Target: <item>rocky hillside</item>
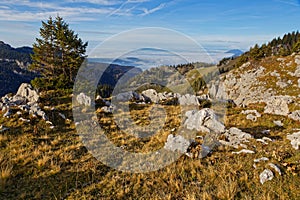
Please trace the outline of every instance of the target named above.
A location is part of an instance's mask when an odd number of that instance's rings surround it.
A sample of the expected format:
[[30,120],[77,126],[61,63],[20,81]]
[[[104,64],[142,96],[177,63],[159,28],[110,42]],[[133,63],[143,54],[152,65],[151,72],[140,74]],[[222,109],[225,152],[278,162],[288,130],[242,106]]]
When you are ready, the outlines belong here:
[[233,70],[222,76],[220,80],[212,84],[210,90],[210,94],[216,98],[233,100],[233,101],[237,106],[244,107],[257,104],[265,104],[264,113],[286,116],[299,119],[300,109],[300,55],[295,53],[285,57],[269,57],[259,61],[250,61],[242,65],[240,68]]

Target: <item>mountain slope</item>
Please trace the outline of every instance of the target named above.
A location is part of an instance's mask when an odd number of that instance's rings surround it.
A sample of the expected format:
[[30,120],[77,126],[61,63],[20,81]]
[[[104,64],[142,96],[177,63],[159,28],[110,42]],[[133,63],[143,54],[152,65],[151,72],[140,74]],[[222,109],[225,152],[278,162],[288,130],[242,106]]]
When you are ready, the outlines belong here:
[[9,45],[4,43],[0,41],[0,86],[1,84],[0,93],[0,97],[8,93],[13,93],[17,90],[21,83],[25,82],[29,82],[33,79],[39,75],[34,72],[28,71],[28,66],[31,61],[30,55],[32,52],[32,48],[28,47],[14,48]]

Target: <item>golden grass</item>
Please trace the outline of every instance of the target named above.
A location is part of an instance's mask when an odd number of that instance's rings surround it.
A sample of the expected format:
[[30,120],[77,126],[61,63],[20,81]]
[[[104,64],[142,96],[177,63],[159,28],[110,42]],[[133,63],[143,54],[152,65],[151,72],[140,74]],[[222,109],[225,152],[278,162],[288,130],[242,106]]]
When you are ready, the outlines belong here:
[[[269,199],[298,199],[300,188],[300,153],[292,148],[285,136],[291,133],[294,128],[299,128],[300,124],[292,120],[288,120],[283,117],[263,114],[256,122],[246,120],[246,116],[241,114],[242,108],[230,108],[227,112],[226,123],[227,127],[235,126],[242,129],[256,137],[260,136],[260,130],[271,129],[270,136],[274,141],[265,146],[253,139],[248,145],[249,149],[255,150],[256,154],[246,155],[235,155],[231,153],[236,150],[229,147],[220,147],[211,155],[203,159],[193,159],[184,155],[175,162],[166,167],[154,172],[136,174],[121,172],[106,166],[94,158],[87,150],[74,129],[74,124],[56,121],[57,130],[48,130],[46,124],[38,120],[32,121],[25,129],[16,118],[6,119],[0,119],[1,124],[14,128],[5,133],[0,134],[0,171],[1,178],[0,195],[1,199],[164,199]],[[98,112],[98,119],[108,138],[117,146],[126,146],[126,151],[139,152],[151,152],[163,147],[166,137],[171,133],[173,129],[178,130],[182,119],[180,111],[177,106],[165,106],[167,115],[166,123],[160,131],[150,138],[139,139],[118,129],[111,115]],[[267,166],[268,162],[257,164],[257,169],[253,168],[253,160],[265,156],[281,168],[283,176],[276,174],[274,179],[261,185],[259,181],[259,175]],[[151,105],[143,107],[139,105],[132,105],[130,115],[137,125],[149,125],[149,111]],[[282,130],[275,126],[272,120],[282,120],[285,125]],[[67,105],[59,107],[61,112],[70,112],[69,103],[63,102]],[[264,105],[250,105],[249,109],[256,109],[261,113]],[[53,99],[50,106],[56,106]],[[199,146],[192,150],[198,151]],[[196,135],[203,135],[201,132]]]

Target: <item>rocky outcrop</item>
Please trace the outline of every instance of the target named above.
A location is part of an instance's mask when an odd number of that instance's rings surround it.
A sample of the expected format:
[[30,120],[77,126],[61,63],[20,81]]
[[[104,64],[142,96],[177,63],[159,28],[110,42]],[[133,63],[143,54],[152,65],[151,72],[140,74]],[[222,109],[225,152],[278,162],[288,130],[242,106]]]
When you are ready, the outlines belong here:
[[81,105],[90,106],[92,105],[91,99],[92,98],[83,93],[79,93],[81,94],[77,95],[76,99],[79,104]]
[[166,141],[164,148],[171,151],[176,152],[176,151],[183,154],[186,153],[189,147],[193,141],[186,140],[183,136],[180,135],[176,136],[172,135],[174,134],[170,134],[167,139],[167,143]]
[[289,118],[295,120],[296,121],[300,121],[300,110],[297,110],[288,115]]
[[296,132],[298,133],[294,133],[290,135],[287,135],[287,139],[291,141],[291,144],[293,148],[297,150],[299,149],[300,141],[300,132]]
[[237,128],[233,127],[231,128],[225,132],[225,140],[220,140],[220,143],[224,145],[229,146],[236,148],[237,148],[240,146],[244,148],[246,148],[248,147],[244,144],[242,143],[246,143],[250,141],[248,140],[252,138],[252,135],[248,134]]
[[194,106],[200,105],[199,101],[197,96],[188,94],[184,95],[183,95],[178,98],[178,100],[179,104],[184,106],[187,105],[187,106],[190,105],[196,105]]
[[274,177],[274,176],[273,172],[269,169],[265,169],[260,175],[260,183],[263,184],[267,181],[269,181],[273,179]]
[[18,99],[16,98],[20,97],[25,98],[28,102],[33,103],[38,102],[38,101],[40,97],[37,92],[37,91],[33,89],[33,88],[30,84],[26,83],[22,83],[17,92],[16,96],[14,98]]
[[10,108],[13,107],[17,108],[20,110],[19,112],[18,110],[18,115],[23,114],[20,111],[21,111],[28,113],[34,116],[38,116],[45,120],[48,120],[46,113],[42,110],[38,104],[39,96],[37,92],[32,88],[32,86],[26,83],[23,83],[18,90],[17,94],[14,96],[10,97],[7,95],[1,98],[2,101],[1,106],[2,111],[6,111],[3,116],[8,118],[14,113],[12,113]]
[[293,102],[293,98],[289,96],[273,96],[271,97],[270,97],[265,101],[267,105],[266,106],[264,112],[264,113],[269,114],[281,115],[286,116],[289,114],[289,109],[288,105],[292,103]]
[[186,115],[187,118],[184,124],[184,125],[187,129],[192,130],[194,129],[201,132],[208,133],[212,131],[212,132],[217,133],[223,133],[225,130],[225,126],[220,122],[219,121],[213,110],[209,109],[210,108],[206,108],[198,111],[195,110],[191,111],[187,111],[185,115]]
[[151,102],[156,103],[160,103],[158,102],[164,99],[164,96],[163,95],[159,95],[156,90],[152,89],[148,89],[148,90],[142,92],[142,95],[148,98],[148,100],[149,98]]
[[261,117],[261,114],[256,110],[244,110],[246,111],[242,111],[241,113],[247,115],[246,118],[246,119],[254,121],[254,122],[258,120],[256,119]]

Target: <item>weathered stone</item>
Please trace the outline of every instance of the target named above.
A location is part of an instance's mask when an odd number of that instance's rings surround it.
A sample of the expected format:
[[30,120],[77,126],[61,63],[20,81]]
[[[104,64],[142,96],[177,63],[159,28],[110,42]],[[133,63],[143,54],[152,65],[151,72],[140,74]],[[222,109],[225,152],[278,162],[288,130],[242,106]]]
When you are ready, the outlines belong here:
[[282,174],[280,168],[276,165],[272,163],[269,163],[269,166],[272,168],[280,175]]
[[285,125],[281,122],[283,121],[277,120],[279,121],[273,121],[273,122],[276,126],[283,127]]
[[3,117],[8,118],[10,117],[12,113],[10,109],[9,109],[5,112],[7,113],[4,113]]
[[170,134],[167,139],[167,143],[166,141],[164,148],[171,151],[175,152],[177,151],[182,154],[187,153],[187,149],[188,149],[192,142],[192,141],[187,140],[182,136],[181,135],[175,136],[172,134]]
[[195,105],[195,106],[199,105],[198,97],[194,95],[193,95],[188,94],[184,95],[178,98],[178,100],[179,104],[184,106],[187,105]]
[[[34,90],[32,86],[30,84],[26,83],[22,83],[17,92],[16,96],[18,96],[23,97],[29,102],[38,102],[39,98],[40,98],[36,90]],[[18,97],[14,97],[16,98]]]
[[292,97],[288,96],[272,96],[266,100],[266,104],[267,104],[265,108],[264,113],[271,114],[287,116],[289,113],[288,103],[289,104],[293,102],[293,101]]
[[77,102],[81,105],[90,106],[92,105],[91,99],[92,98],[83,93],[80,93],[76,98]]
[[214,110],[208,109],[210,108],[206,108],[199,111],[194,110],[192,111],[187,111],[185,115],[186,115],[187,118],[184,124],[185,125],[187,129],[192,130],[194,129],[198,131],[205,132],[207,133],[208,132],[212,131],[216,133],[223,133],[225,130],[225,126],[221,123],[218,121],[217,117],[213,111]]
[[57,114],[63,119],[66,120],[66,116],[64,114],[60,113]]
[[265,169],[260,175],[260,180],[261,184],[263,184],[267,181],[269,181],[273,179],[274,177],[274,175],[272,171],[268,169]]
[[111,107],[105,106],[101,108],[101,111],[105,113],[113,113],[114,108],[110,106]]
[[291,141],[291,144],[293,148],[297,150],[299,149],[300,141],[300,132],[296,132],[298,133],[294,133],[290,135],[287,135],[287,139]]
[[253,137],[250,134],[246,133],[239,129],[235,127],[233,127],[231,128],[225,132],[226,141],[220,140],[220,143],[227,146],[231,146],[235,148],[238,148],[239,146],[246,147],[246,145],[244,145],[241,143],[248,142],[250,141],[247,139],[251,139]]
[[160,98],[156,90],[152,89],[149,89],[144,91],[143,90],[142,95],[150,99],[151,102],[155,103],[159,103],[160,99]]
[[298,111],[295,111],[288,115],[288,118],[292,119],[296,121],[300,121],[300,110],[296,110]]
[[139,94],[134,91],[127,91],[129,92],[120,93],[115,96],[115,100],[118,101],[122,102],[135,101],[147,101],[147,100],[144,96]]
[[277,81],[279,82],[276,82],[276,85],[282,89],[287,87],[289,85],[286,83],[281,81]]
[[256,163],[258,163],[264,161],[269,161],[269,159],[265,157],[260,157],[262,158],[254,159],[255,164]]
[[277,71],[276,69],[275,72],[274,70],[271,74],[270,72],[270,75],[276,77],[280,77],[280,75]]
[[237,152],[232,152],[232,154],[243,154],[241,153],[250,154],[254,154],[255,152],[251,150],[243,149]]

